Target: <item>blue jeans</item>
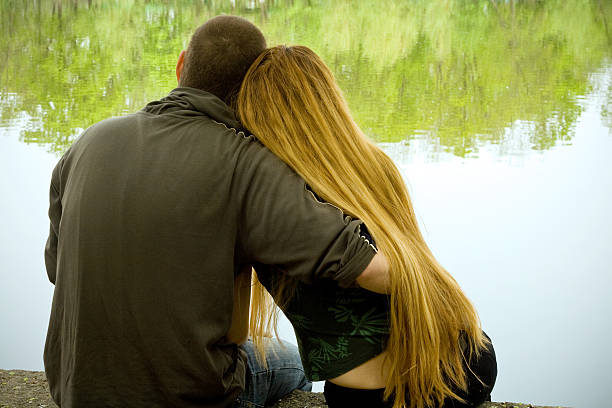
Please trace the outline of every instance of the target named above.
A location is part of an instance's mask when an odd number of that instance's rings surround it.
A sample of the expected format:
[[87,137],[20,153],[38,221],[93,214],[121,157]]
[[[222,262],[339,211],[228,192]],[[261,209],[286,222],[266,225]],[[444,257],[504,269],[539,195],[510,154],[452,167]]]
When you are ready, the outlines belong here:
[[311,391],[313,384],[306,379],[297,348],[293,345],[285,341],[281,343],[274,339],[267,340],[265,345],[266,353],[267,369],[257,361],[254,343],[250,339],[240,347],[246,352],[248,361],[245,390],[240,394],[233,408],[262,408],[273,404],[281,398],[295,390]]

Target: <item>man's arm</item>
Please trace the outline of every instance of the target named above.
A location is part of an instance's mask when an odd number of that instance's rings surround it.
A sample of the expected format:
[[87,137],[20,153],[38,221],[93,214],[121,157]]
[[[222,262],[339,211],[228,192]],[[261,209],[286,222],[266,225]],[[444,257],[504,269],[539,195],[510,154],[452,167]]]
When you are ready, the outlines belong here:
[[[376,248],[360,233],[361,221],[350,217],[333,205],[318,200],[298,175],[279,159],[256,142],[251,142],[242,152],[242,157],[236,169],[235,185],[236,201],[244,203],[240,217],[240,245],[249,263],[275,266],[277,270],[301,281],[308,282],[325,278],[336,280],[340,286],[353,286],[358,275],[364,272],[376,254]],[[362,280],[366,286],[376,288],[380,279],[375,277],[382,265],[378,258]]]
[[356,279],[357,284],[361,287],[368,290],[379,293],[386,294],[390,293],[390,284],[389,267],[387,259],[382,253],[378,252],[366,268]]
[[56,166],[53,171],[50,188],[50,204],[48,213],[50,221],[50,230],[45,249],[45,263],[48,277],[51,283],[55,284],[56,279],[57,259],[57,251],[59,227],[62,212],[61,197],[59,189],[60,179],[59,175],[63,160],[63,158]]

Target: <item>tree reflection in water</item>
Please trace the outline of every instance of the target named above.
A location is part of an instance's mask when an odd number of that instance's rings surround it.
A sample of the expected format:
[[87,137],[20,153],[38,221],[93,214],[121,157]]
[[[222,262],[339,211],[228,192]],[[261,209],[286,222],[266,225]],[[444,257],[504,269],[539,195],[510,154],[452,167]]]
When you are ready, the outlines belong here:
[[[482,144],[498,144],[501,153],[516,154],[516,148],[545,150],[559,143],[571,143],[577,118],[584,108],[580,100],[592,92],[591,74],[610,64],[612,4],[601,0],[500,1],[464,0],[363,1],[283,0],[264,1],[108,0],[0,0],[0,127],[19,126],[23,142],[43,144],[60,154],[83,129],[104,118],[139,110],[146,102],[163,96],[176,85],[173,73],[175,60],[195,27],[210,17],[222,13],[242,15],[259,24],[271,43],[305,44],[318,52],[334,71],[358,123],[374,139],[382,142],[409,141],[418,135],[439,149],[463,157],[476,156]],[[610,126],[611,89],[604,89],[602,120]]]

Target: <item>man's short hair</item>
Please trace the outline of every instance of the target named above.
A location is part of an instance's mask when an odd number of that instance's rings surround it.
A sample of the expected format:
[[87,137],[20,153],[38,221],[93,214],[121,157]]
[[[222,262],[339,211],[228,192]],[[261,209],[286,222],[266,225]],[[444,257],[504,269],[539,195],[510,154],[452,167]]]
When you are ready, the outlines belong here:
[[230,104],[239,90],[242,81],[250,65],[266,47],[266,41],[261,31],[252,23],[242,17],[222,15],[212,18],[198,28],[192,36],[186,52],[182,71],[179,82],[179,86],[197,88],[211,93]]

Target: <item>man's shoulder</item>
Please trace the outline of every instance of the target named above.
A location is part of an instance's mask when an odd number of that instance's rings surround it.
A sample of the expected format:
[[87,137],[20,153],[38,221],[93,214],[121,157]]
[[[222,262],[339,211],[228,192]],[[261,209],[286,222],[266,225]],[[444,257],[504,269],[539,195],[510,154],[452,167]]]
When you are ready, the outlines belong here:
[[239,142],[243,148],[244,153],[242,158],[250,169],[264,173],[272,173],[293,175],[295,172],[288,165],[272,152],[255,137],[257,136],[250,135]]
[[121,128],[127,128],[132,127],[128,124],[135,122],[135,114],[129,114],[127,115],[110,117],[95,123],[86,128],[75,140],[72,145],[73,146],[83,143],[84,139],[90,138],[94,135],[102,133],[107,133],[111,131],[115,131]]
[[264,145],[260,142],[258,138],[247,130],[234,128],[220,122],[210,119],[212,123],[219,127],[219,131],[221,135],[221,140],[231,143],[233,148],[237,150],[241,153],[242,159],[248,161],[250,165],[255,166],[272,167],[291,171],[287,165]]
[[113,116],[105,119],[93,124],[83,132],[83,135],[96,132],[103,131],[110,129],[129,126],[136,121],[139,114],[138,112],[120,116]]

